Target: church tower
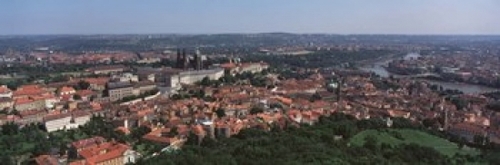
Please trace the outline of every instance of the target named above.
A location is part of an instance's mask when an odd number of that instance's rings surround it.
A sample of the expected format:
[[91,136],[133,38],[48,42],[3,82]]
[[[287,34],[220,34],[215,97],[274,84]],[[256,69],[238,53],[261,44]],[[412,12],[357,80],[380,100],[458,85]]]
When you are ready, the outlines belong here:
[[188,68],[189,63],[189,59],[186,54],[186,50],[184,48],[182,52],[183,62],[182,69],[187,70]]
[[341,77],[340,76],[336,90],[337,100],[337,102],[341,102],[342,100],[342,92],[341,94],[342,87],[344,83],[344,79]]
[[195,57],[194,63],[195,67],[193,68],[196,70],[201,70],[202,68],[202,61],[200,52],[198,48],[197,47],[195,51],[195,55],[194,59]]
[[183,62],[183,60],[181,56],[181,52],[180,48],[177,48],[177,52],[176,65],[177,68],[182,68]]
[[440,101],[440,110],[443,114],[444,115],[443,118],[444,118],[443,123],[443,130],[447,130],[449,126],[449,118],[448,109],[446,108],[444,108],[445,101],[444,98]]

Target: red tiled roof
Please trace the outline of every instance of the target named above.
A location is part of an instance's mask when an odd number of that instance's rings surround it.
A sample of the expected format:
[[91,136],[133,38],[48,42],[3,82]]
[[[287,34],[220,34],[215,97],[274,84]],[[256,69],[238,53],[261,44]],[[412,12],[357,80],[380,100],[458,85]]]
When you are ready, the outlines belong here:
[[71,143],[71,145],[77,149],[82,149],[86,148],[90,146],[93,146],[99,143],[102,143],[106,141],[103,137],[99,136],[95,136],[95,137],[79,140]]
[[115,129],[115,130],[119,131],[127,135],[128,134],[130,134],[130,130],[128,128],[121,126]]
[[486,130],[485,131],[482,127],[470,124],[463,123],[460,123],[453,125],[450,127],[450,131],[457,130],[465,131],[470,132],[476,134],[484,134]]
[[96,146],[90,147],[79,152],[80,155],[86,160],[87,164],[97,164],[105,161],[122,157],[124,152],[129,149],[129,146],[123,144],[111,142],[106,142],[108,143],[103,143]]
[[89,96],[94,94],[96,93],[90,90],[79,90],[75,93],[83,97]]
[[20,99],[16,99],[15,102],[16,105],[27,104],[34,102],[35,101],[29,98],[18,98]]
[[170,128],[159,128],[143,136],[143,139],[153,142],[164,144],[169,144],[172,142],[178,140],[175,138],[168,137],[162,136],[163,131],[164,132],[170,132]]
[[90,78],[82,79],[85,81],[91,84],[104,85],[109,81],[109,78],[107,77],[100,77],[98,78]]
[[16,96],[22,96],[26,95],[30,96],[43,94],[45,91],[37,85],[25,85],[20,87],[15,91],[14,91],[13,95]]
[[46,121],[49,121],[63,118],[71,116],[71,113],[60,113],[58,114],[49,114],[44,117],[45,122]]
[[24,117],[27,116],[35,115],[40,114],[46,114],[46,111],[44,110],[24,110],[26,111],[21,111],[20,114],[20,116]]
[[387,111],[390,116],[393,117],[404,117],[404,116],[409,114],[410,112],[399,110],[389,110]]

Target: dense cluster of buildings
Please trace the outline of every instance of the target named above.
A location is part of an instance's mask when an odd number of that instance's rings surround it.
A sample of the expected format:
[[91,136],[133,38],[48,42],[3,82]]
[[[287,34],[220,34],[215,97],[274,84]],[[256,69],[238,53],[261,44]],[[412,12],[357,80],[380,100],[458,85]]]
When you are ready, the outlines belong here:
[[433,73],[439,75],[439,78],[446,80],[452,80],[456,81],[490,86],[495,87],[500,87],[499,75],[500,71],[498,64],[500,60],[496,55],[484,55],[463,53],[465,54],[457,54],[452,56],[448,55],[444,55],[422,56],[417,58],[404,60],[396,60],[389,63],[388,68],[391,72],[406,74],[412,74]]
[[[424,82],[404,78],[396,79],[375,78],[366,73],[355,70],[316,70],[314,74],[304,79],[279,79],[271,74],[265,76],[266,80],[271,83],[273,87],[257,87],[246,83],[236,84],[225,84],[217,88],[192,85],[205,79],[217,80],[227,74],[236,74],[245,72],[258,73],[269,67],[264,63],[243,63],[238,58],[230,59],[228,63],[212,65],[207,57],[202,55],[197,51],[191,56],[179,48],[175,66],[158,68],[147,67],[129,68],[123,65],[109,65],[90,68],[86,71],[98,77],[76,78],[66,82],[22,86],[14,90],[0,85],[0,108],[11,113],[0,115],[0,124],[11,122],[22,125],[33,123],[42,123],[48,132],[76,128],[88,122],[92,116],[99,115],[112,122],[116,130],[128,134],[135,128],[143,126],[152,129],[142,139],[165,147],[170,146],[179,147],[190,134],[195,134],[199,141],[206,138],[230,137],[247,128],[257,128],[269,130],[274,127],[282,128],[304,124],[314,125],[320,117],[339,112],[351,115],[358,119],[382,118],[390,123],[390,118],[405,118],[414,122],[431,121],[429,126],[449,133],[473,142],[477,136],[486,137],[493,143],[500,143],[500,115],[486,108],[491,99],[476,95],[458,95],[457,98],[466,102],[466,106],[459,106],[451,100],[446,100]],[[106,140],[100,136],[71,142],[71,149],[77,153],[70,165],[103,164],[124,164],[135,161],[141,156],[128,145]],[[425,72],[439,66],[443,73],[451,73],[471,76],[486,81],[493,76],[497,76],[496,71],[486,71],[478,65],[488,66],[485,61],[460,62],[438,57],[422,57],[411,60],[395,61],[389,66],[399,68],[412,68],[412,72]],[[204,95],[213,99],[190,98],[172,99],[167,96],[182,91],[203,91]],[[62,161],[58,158],[50,155],[43,155],[36,158],[38,164]],[[298,48],[281,51],[302,50]],[[148,97],[143,94],[153,94]],[[149,93],[158,89],[156,93]]]
[[0,108],[8,113],[0,116],[0,123],[12,122],[23,125],[33,123],[43,123],[49,132],[58,130],[75,128],[86,123],[92,115],[97,115],[102,113],[102,104],[127,102],[123,104],[129,104],[151,99],[158,96],[162,93],[167,96],[175,92],[180,89],[182,85],[191,85],[204,79],[216,80],[223,76],[226,69],[232,73],[251,72],[259,72],[268,66],[262,63],[228,63],[234,67],[207,66],[207,57],[200,55],[199,50],[192,56],[188,56],[184,49],[182,55],[180,49],[178,52],[178,68],[136,68],[136,71],[123,65],[110,65],[93,67],[85,70],[96,77],[90,77],[74,78],[66,82],[43,84],[23,85],[14,90],[9,89],[7,86],[0,86]]
[[[246,85],[227,85],[217,88],[209,87],[185,86],[186,90],[203,90],[206,95],[215,99],[209,100],[194,98],[175,100],[165,97],[160,97],[125,105],[101,106],[101,103],[93,101],[79,101],[59,110],[22,110],[19,116],[3,116],[2,121],[44,122],[48,131],[74,128],[87,122],[92,115],[101,115],[112,121],[117,130],[127,134],[134,128],[145,126],[152,130],[141,139],[163,146],[176,146],[183,143],[188,135],[195,134],[200,143],[203,138],[230,137],[247,128],[258,128],[270,131],[272,127],[298,126],[302,124],[314,125],[321,116],[327,116],[337,112],[349,114],[358,119],[381,118],[406,118],[416,122],[444,118],[443,122],[436,121],[431,126],[464,138],[471,143],[476,136],[486,136],[493,143],[500,143],[499,124],[500,116],[484,107],[490,100],[482,96],[470,95],[459,95],[460,98],[468,101],[468,105],[460,109],[450,101],[445,100],[430,88],[428,83],[407,79],[383,80],[388,83],[396,84],[400,87],[387,89],[380,86],[381,78],[373,78],[366,74],[358,74],[354,71],[338,71],[334,74],[318,72],[306,79],[300,80],[291,79],[281,80],[271,76],[267,77],[277,86],[271,89]],[[77,152],[70,164],[123,164],[136,161],[141,155],[126,144],[108,141],[101,137],[95,137],[72,142],[70,150]],[[82,91],[64,85],[55,95],[50,94],[48,87],[39,86],[25,86],[13,91],[5,87],[0,87],[0,95],[15,100],[40,96],[50,96],[64,101],[64,95],[73,95]],[[93,78],[86,80],[94,85],[89,89],[94,90],[110,84],[111,78]],[[62,161],[58,157],[50,155],[40,155],[35,160],[40,164]],[[330,79],[335,75],[342,75],[342,81],[334,84],[335,91],[328,91]],[[242,65],[230,64],[223,68],[229,71]],[[133,93],[134,87],[126,83],[127,94]],[[126,81],[112,82],[121,85],[125,82],[136,82],[134,78]],[[319,95],[319,99],[311,100]],[[255,108],[261,111],[253,112]],[[153,76],[155,81],[157,76]]]

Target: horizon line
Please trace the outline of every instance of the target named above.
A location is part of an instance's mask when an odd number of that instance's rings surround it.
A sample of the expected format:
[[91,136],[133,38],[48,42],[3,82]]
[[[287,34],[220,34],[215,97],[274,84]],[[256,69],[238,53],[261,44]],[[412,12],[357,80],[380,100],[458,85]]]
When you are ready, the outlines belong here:
[[450,34],[442,33],[427,33],[429,34],[423,33],[383,33],[323,33],[319,32],[317,33],[313,32],[309,33],[282,32],[228,32],[226,33],[58,33],[60,34],[54,33],[50,33],[42,34],[44,33],[36,34],[0,34],[0,37],[17,36],[112,36],[135,35],[145,35],[143,36],[150,35],[241,35],[276,34],[281,34],[304,35],[326,35],[349,36],[358,35],[365,36],[371,36],[369,35],[378,36],[500,36],[500,33],[496,34],[484,34],[462,33],[448,33]]

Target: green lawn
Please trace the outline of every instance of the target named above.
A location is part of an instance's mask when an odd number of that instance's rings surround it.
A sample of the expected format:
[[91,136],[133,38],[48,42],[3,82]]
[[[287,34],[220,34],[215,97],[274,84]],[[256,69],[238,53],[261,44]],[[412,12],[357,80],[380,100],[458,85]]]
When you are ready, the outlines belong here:
[[[359,146],[365,144],[365,136],[372,135],[376,137],[379,143],[385,143],[393,145],[396,145],[404,143],[414,143],[423,146],[431,147],[444,154],[449,156],[453,156],[457,153],[475,155],[480,154],[477,150],[470,148],[464,147],[460,150],[457,144],[436,136],[421,131],[406,129],[387,129],[386,131],[370,130],[366,130],[361,132],[356,135],[350,140],[350,144]],[[402,138],[396,138],[398,132]]]

